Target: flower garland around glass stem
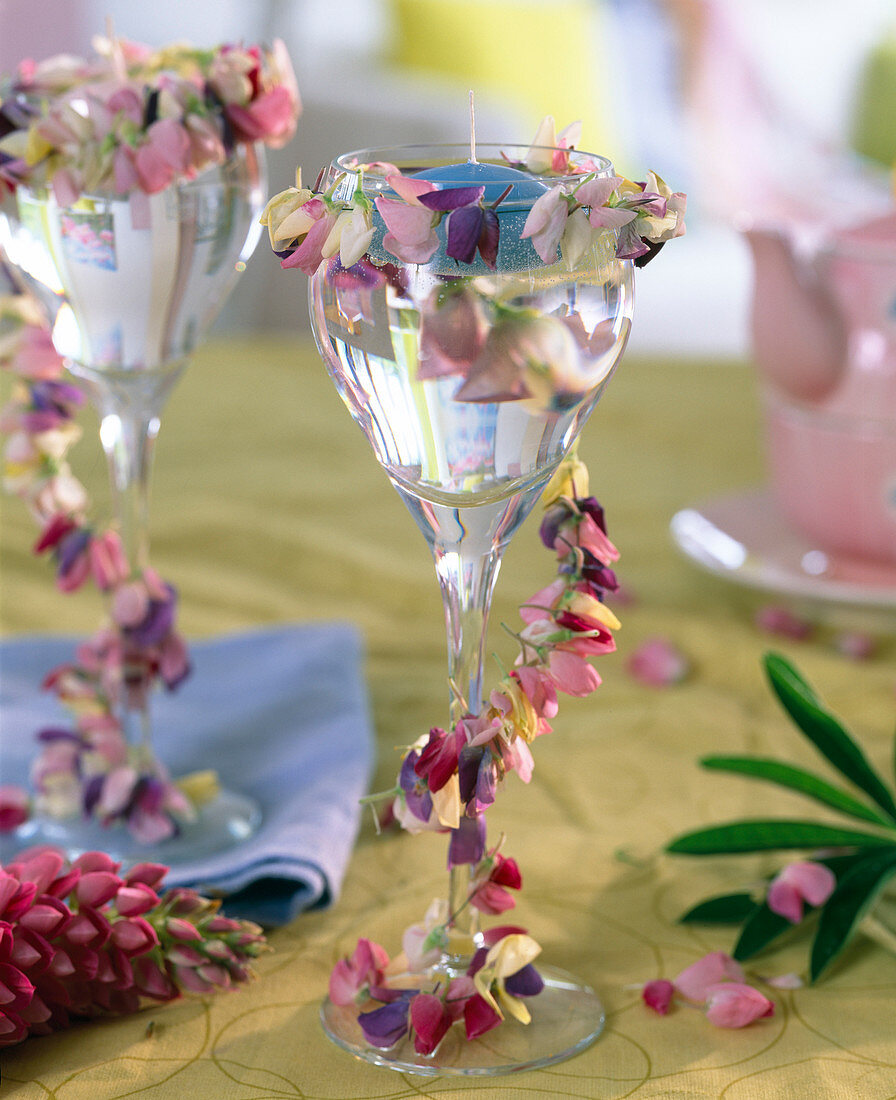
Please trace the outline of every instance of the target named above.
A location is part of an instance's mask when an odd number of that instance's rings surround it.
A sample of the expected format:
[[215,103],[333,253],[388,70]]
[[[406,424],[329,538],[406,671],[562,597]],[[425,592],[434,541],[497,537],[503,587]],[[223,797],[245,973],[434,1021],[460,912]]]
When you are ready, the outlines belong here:
[[506,924],[480,934],[466,972],[454,975],[434,970],[430,987],[404,988],[402,978],[434,966],[450,945],[452,930],[461,911],[467,907],[495,916],[512,908],[523,881],[516,861],[502,854],[503,840],[486,850],[485,814],[505,776],[512,771],[528,783],[535,767],[531,747],[536,737],[548,733],[558,710],[558,692],[583,698],[602,683],[589,658],[615,650],[613,632],[620,623],[604,601],[618,586],[611,565],[620,555],[607,537],[603,509],[588,493],[587,469],[574,455],[565,459],[545,492],[541,539],[557,555],[558,577],[520,608],[523,626],[514,636],[521,647],[513,669],[501,679],[478,712],[466,715],[449,731],[437,727],[406,750],[395,789],[368,797],[367,802],[391,800],[391,813],[407,831],[450,831],[448,867],[472,866],[468,894],[453,913],[444,900],[434,901],[422,922],[405,931],[401,953],[392,960],[380,945],[361,938],[351,957],[340,960],[332,972],[328,994],[333,1004],[362,1006],[358,1021],[369,1044],[386,1049],[409,1033],[419,1054],[432,1054],[452,1024],[462,1021],[467,1039],[475,1039],[502,1023],[507,1014],[526,1024],[531,1017],[525,1000],[539,993],[545,983],[532,964],[541,948],[523,928]]
[[181,824],[194,819],[196,804],[214,795],[215,779],[205,774],[173,782],[157,759],[128,743],[115,710],[125,696],[132,706],[140,704],[158,683],[173,691],[191,670],[186,645],[176,629],[177,593],[151,568],[130,572],[118,531],[91,518],[87,491],[72,473],[66,455],[82,433],[74,419],[85,398],[78,387],[63,380],[64,367],[50,340],[40,309],[26,296],[0,297],[0,366],[17,376],[12,397],[0,414],[0,428],[7,436],[4,453],[4,488],[22,499],[41,530],[33,551],[54,558],[57,588],[69,594],[91,581],[106,597],[110,619],[95,636],[79,645],[73,661],[51,671],[43,682],[71,712],[74,726],[45,728],[36,734],[41,747],[31,769],[34,799],[16,789],[4,789],[0,827],[13,830],[35,812],[60,819],[84,813],[105,824],[122,823],[141,841],[152,842],[173,835]]
[[[74,714],[74,729],[44,729],[37,735],[43,747],[32,768],[34,804],[22,790],[5,788],[0,795],[0,828],[15,828],[34,810],[51,817],[92,816],[105,824],[122,823],[143,843],[165,840],[194,817],[196,804],[214,796],[217,782],[209,772],[173,783],[147,747],[129,744],[115,712],[122,703],[137,710],[157,683],[173,690],[190,671],[186,647],[175,628],[177,592],[151,568],[130,570],[118,531],[93,520],[83,486],[72,474],[65,456],[80,433],[73,416],[84,401],[80,388],[63,379],[63,367],[46,332],[46,320],[27,298],[0,299],[0,364],[19,377],[13,399],[2,413],[2,428],[9,436],[5,451],[5,488],[23,498],[41,529],[34,551],[54,556],[58,588],[71,593],[91,578],[108,600],[110,621],[96,636],[79,647],[73,662],[51,672],[45,683]],[[286,48],[226,45],[204,50],[182,43],[158,49],[111,36],[95,38],[96,55],[88,60],[61,54],[41,62],[23,61],[12,76],[0,78],[0,197],[21,188],[51,189],[58,205],[69,206],[86,194],[128,196],[134,228],[147,226],[149,197],[226,161],[237,148],[258,142],[277,147],[292,137],[302,104]]]
[[202,50],[183,42],[155,50],[142,44],[113,37],[95,38],[96,56],[88,60],[61,54],[41,62],[23,61],[15,74],[0,81],[0,185],[14,190],[20,185],[51,188],[59,206],[69,206],[85,193],[129,195],[135,225],[147,212],[147,196],[163,190],[176,180],[190,179],[209,166],[223,163],[237,146],[260,142],[273,147],[282,146],[293,135],[302,104],[287,50],[278,40],[269,51],[257,46],[226,45]]

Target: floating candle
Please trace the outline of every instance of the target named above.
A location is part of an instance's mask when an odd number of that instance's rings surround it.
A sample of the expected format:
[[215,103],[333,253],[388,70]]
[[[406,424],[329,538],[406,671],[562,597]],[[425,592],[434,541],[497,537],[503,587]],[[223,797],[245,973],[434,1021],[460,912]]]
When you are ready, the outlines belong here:
[[501,205],[524,202],[529,206],[547,189],[546,185],[529,174],[507,165],[469,160],[465,162],[424,169],[413,174],[412,178],[424,179],[434,183],[441,188],[447,186],[484,186],[483,202],[487,204],[495,202],[510,184],[511,189]]

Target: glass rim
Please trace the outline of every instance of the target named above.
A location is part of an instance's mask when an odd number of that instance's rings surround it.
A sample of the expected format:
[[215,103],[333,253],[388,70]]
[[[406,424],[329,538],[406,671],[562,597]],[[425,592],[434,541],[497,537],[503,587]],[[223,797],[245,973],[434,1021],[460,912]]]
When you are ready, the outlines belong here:
[[[392,164],[406,174],[470,162],[470,143],[421,143],[386,145],[355,150],[338,155],[330,162],[330,171],[342,174],[357,175],[359,167],[382,163]],[[555,186],[565,183],[580,183],[587,174],[606,179],[616,174],[610,158],[583,150],[515,143],[484,142],[476,141],[477,163],[513,166],[525,159],[531,150],[563,153],[574,163],[592,162],[598,167],[567,173],[527,173],[532,180]],[[378,191],[391,190],[385,176],[365,168],[363,179],[364,191]],[[457,176],[441,178],[428,172],[427,178],[432,182],[457,187],[480,184],[481,180],[472,177],[468,183]]]

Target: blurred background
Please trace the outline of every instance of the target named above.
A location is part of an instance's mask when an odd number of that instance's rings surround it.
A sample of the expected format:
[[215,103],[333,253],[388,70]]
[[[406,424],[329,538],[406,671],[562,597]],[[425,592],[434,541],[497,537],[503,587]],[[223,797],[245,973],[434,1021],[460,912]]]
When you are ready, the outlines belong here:
[[[284,38],[293,58],[305,105],[295,140],[268,160],[271,191],[291,185],[297,164],[309,184],[332,155],[351,149],[402,141],[465,141],[468,131],[467,92],[475,89],[480,140],[526,141],[546,112],[554,115],[559,128],[578,118],[583,122],[582,148],[609,155],[620,172],[638,180],[651,167],[689,195],[687,244],[639,278],[639,301],[631,345],[636,352],[741,357],[749,352],[750,253],[737,229],[743,220],[785,215],[817,223],[836,216],[848,186],[852,214],[867,209],[868,217],[891,198],[890,172],[896,157],[896,19],[893,0],[739,0],[252,0],[152,0],[0,0],[0,69],[7,71],[22,58],[89,50],[91,36],[112,20],[117,34],[154,45],[184,37],[197,44]],[[260,248],[219,326],[277,329],[305,327],[304,285],[278,277],[272,257]]]

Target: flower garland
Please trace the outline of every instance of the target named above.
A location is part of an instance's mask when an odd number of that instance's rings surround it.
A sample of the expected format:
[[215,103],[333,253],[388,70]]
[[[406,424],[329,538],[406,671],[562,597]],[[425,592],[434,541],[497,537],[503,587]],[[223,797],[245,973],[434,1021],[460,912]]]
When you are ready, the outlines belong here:
[[502,1023],[507,1014],[526,1024],[531,1017],[525,1000],[539,993],[545,983],[532,963],[541,951],[536,941],[517,925],[500,926],[479,934],[466,972],[453,976],[434,974],[430,988],[403,988],[402,978],[434,966],[450,945],[454,923],[465,906],[485,914],[500,915],[513,907],[523,880],[516,861],[500,853],[501,843],[486,851],[485,812],[494,801],[499,785],[511,771],[528,783],[535,767],[531,747],[536,738],[551,731],[550,721],[558,713],[558,692],[584,698],[602,683],[589,658],[614,651],[618,620],[604,600],[619,587],[611,565],[619,553],[607,537],[603,509],[589,493],[586,466],[573,455],[564,460],[545,492],[540,538],[557,556],[558,577],[520,607],[523,627],[516,635],[520,648],[513,670],[500,680],[479,712],[463,717],[449,732],[437,727],[406,750],[395,789],[367,800],[392,799],[391,814],[408,831],[450,830],[449,868],[470,864],[469,892],[453,914],[444,901],[434,902],[421,925],[414,925],[404,933],[401,953],[391,960],[381,945],[361,938],[351,957],[339,960],[330,976],[329,995],[333,1004],[361,1006],[358,1020],[366,1040],[374,1047],[387,1048],[409,1033],[418,1054],[431,1054],[454,1022],[462,1022],[467,1039],[475,1039]]
[[6,817],[6,830],[22,825],[32,811],[61,819],[81,813],[94,816],[104,824],[123,823],[141,841],[163,840],[196,815],[193,801],[154,758],[129,742],[115,711],[125,698],[132,707],[142,705],[157,682],[173,691],[191,671],[186,644],[176,630],[177,593],[150,568],[132,574],[116,528],[91,520],[86,489],[73,475],[66,454],[82,434],[74,419],[85,398],[78,387],[63,381],[64,365],[53,346],[39,309],[25,296],[0,298],[0,331],[7,329],[0,345],[0,366],[18,376],[12,399],[0,413],[0,428],[7,436],[4,452],[4,488],[21,498],[41,529],[33,551],[54,558],[57,588],[70,594],[91,580],[107,598],[111,620],[95,636],[78,647],[74,661],[51,671],[43,682],[73,714],[74,728],[47,728],[36,734],[42,749],[32,764],[33,806],[10,790],[3,801],[17,799],[18,812]]
[[44,850],[0,868],[0,969],[4,993],[0,1007],[0,1048],[68,1026],[73,1019],[134,1012],[147,1000],[169,1002],[188,992],[205,994],[228,989],[252,978],[251,961],[267,948],[261,929],[250,922],[226,918],[218,912],[221,902],[208,900],[189,889],[172,889],[160,894],[167,868],[161,864],[139,863],[122,875],[120,865],[101,852],[87,852],[68,865],[58,851]]
[[[13,397],[0,416],[0,430],[6,433],[4,487],[22,498],[41,529],[34,552],[53,556],[59,590],[73,592],[91,579],[108,600],[109,622],[90,640],[80,645],[72,662],[52,671],[44,682],[73,713],[74,728],[48,728],[37,733],[42,748],[32,767],[33,803],[14,790],[0,798],[0,818],[8,830],[25,821],[32,810],[52,817],[93,816],[104,824],[122,823],[143,843],[166,840],[195,817],[197,804],[214,796],[217,781],[207,772],[173,781],[147,748],[129,743],[117,714],[122,705],[139,710],[158,683],[173,691],[191,670],[186,645],[176,630],[177,592],[151,568],[131,569],[116,528],[91,519],[86,491],[70,470],[66,455],[81,433],[73,418],[85,399],[79,387],[63,380],[64,367],[49,338],[45,317],[29,298],[0,297],[0,365],[19,378]],[[256,142],[279,147],[293,135],[301,104],[289,57],[280,41],[271,50],[227,45],[204,51],[183,43],[158,50],[112,37],[96,39],[97,56],[88,61],[62,55],[37,63],[25,60],[13,77],[0,82],[0,188],[49,187],[63,207],[97,191],[129,196],[134,226],[144,223],[147,197],[226,159],[240,146]]]
[[124,39],[95,38],[96,56],[88,61],[61,54],[40,63],[24,61],[14,76],[0,84],[0,185],[51,187],[59,206],[70,206],[84,193],[102,192],[130,196],[135,216],[145,207],[146,196],[166,189],[175,179],[191,178],[210,165],[223,163],[237,146],[260,141],[270,146],[282,146],[292,136],[301,107],[296,81],[286,49],[278,40],[271,50],[227,45],[206,51],[182,43],[157,50]]
[[[442,187],[430,180],[403,176],[393,164],[378,163],[360,167],[359,183],[350,201],[334,198],[339,179],[321,195],[301,186],[300,172],[295,186],[272,196],[260,220],[268,227],[272,249],[281,256],[281,268],[297,268],[312,276],[324,261],[337,256],[344,271],[361,262],[376,233],[373,218],[374,205],[386,227],[383,249],[405,263],[415,264],[428,262],[439,247],[438,227],[446,220],[446,254],[453,260],[470,265],[478,255],[494,271],[500,240],[500,222],[496,211],[510,188],[490,204],[484,201],[485,186]],[[685,234],[686,195],[672,191],[656,173],[649,172],[646,182],[633,182],[620,176],[598,177],[592,158],[571,158],[582,124],[572,124],[555,137],[553,118],[544,119],[526,157],[520,162],[507,161],[508,166],[532,173],[557,176],[559,182],[534,201],[522,232],[545,264],[556,263],[558,249],[571,270],[599,235],[609,230],[616,235],[615,253],[618,259],[632,259],[638,267],[647,264],[667,241]],[[362,192],[360,180],[365,168],[383,177],[398,197],[379,196],[373,203]]]

